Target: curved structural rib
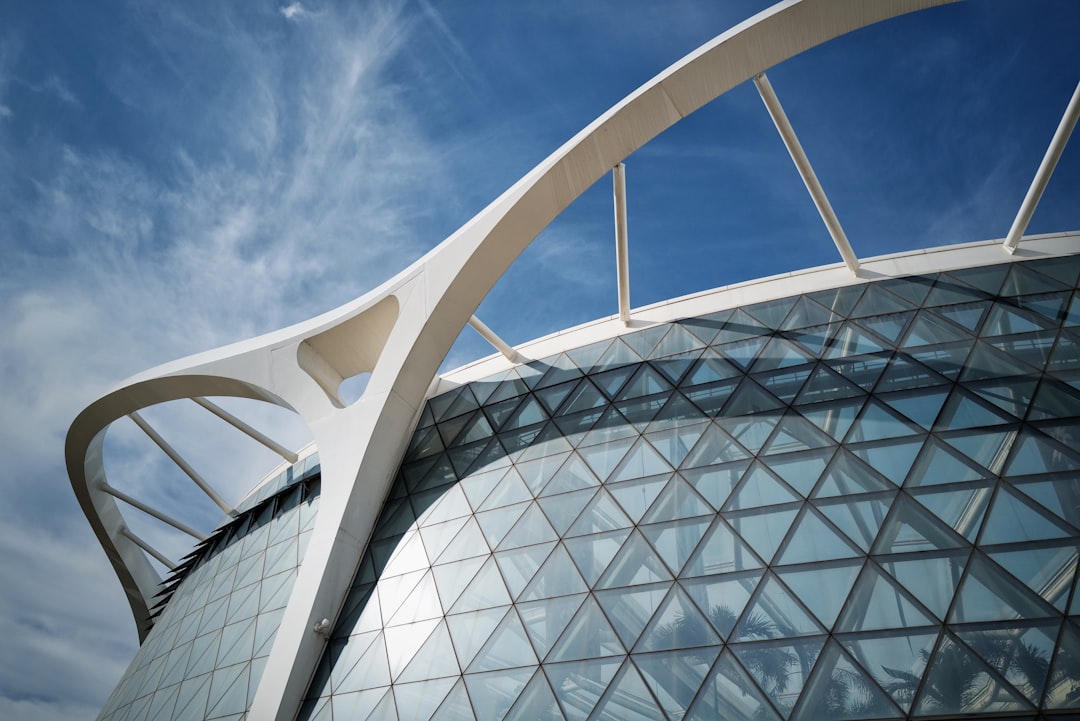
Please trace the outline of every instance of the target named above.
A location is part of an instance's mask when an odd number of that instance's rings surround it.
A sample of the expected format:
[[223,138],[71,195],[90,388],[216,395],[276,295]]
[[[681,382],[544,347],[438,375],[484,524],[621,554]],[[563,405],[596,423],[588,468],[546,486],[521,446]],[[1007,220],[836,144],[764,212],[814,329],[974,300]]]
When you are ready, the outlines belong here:
[[[723,33],[655,77],[580,132],[449,238],[389,282],[353,302],[314,319],[268,335],[153,369],[89,406],[75,421],[67,438],[66,463],[77,497],[124,585],[142,635],[149,630],[148,604],[156,588],[156,575],[139,548],[127,537],[115,501],[99,487],[105,481],[100,448],[107,425],[128,413],[164,400],[211,395],[254,397],[294,409],[309,424],[322,459],[322,501],[314,532],[250,712],[253,719],[292,719],[326,642],[310,628],[319,618],[335,619],[430,383],[456,337],[503,272],[556,216],[605,173],[655,136],[720,95],[782,61],[847,32],[899,15],[952,0],[786,0]],[[363,398],[346,408],[336,394],[342,379],[364,372],[372,374]]]

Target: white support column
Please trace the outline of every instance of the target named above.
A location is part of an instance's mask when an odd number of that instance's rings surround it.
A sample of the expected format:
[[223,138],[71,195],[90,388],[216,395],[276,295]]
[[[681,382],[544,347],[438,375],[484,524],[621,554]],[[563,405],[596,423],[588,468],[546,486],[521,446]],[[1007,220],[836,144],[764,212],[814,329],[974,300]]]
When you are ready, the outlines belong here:
[[298,455],[278,443],[240,419],[205,398],[196,397],[191,400],[247,435],[281,457],[290,464],[295,464],[298,459]]
[[127,416],[170,457],[177,466],[181,468],[212,501],[228,515],[233,515],[235,511],[187,462],[178,452],[174,449],[136,412],[132,412]]
[[121,530],[121,534],[126,537],[156,559],[163,565],[171,571],[175,570],[176,564],[166,557],[159,551],[153,547],[148,543],[133,533],[125,526]]
[[100,490],[169,525],[201,542],[206,540],[208,536],[154,508],[103,482],[99,487]]
[[1018,212],[1003,245],[1003,249],[1010,254],[1014,253],[1022,236],[1029,223],[1068,140],[1080,116],[1080,83],[1079,81]]
[[617,274],[619,316],[624,325],[629,325],[630,319],[628,252],[628,241],[625,174],[625,164],[621,162],[613,167],[614,212],[615,220]]
[[845,264],[853,275],[858,273],[859,262],[825,193],[772,87],[764,73],[754,76],[754,82],[764,103],[816,206]]
[[518,353],[477,317],[474,315],[469,318],[468,323],[472,328],[505,357],[513,363],[518,363],[520,357]]

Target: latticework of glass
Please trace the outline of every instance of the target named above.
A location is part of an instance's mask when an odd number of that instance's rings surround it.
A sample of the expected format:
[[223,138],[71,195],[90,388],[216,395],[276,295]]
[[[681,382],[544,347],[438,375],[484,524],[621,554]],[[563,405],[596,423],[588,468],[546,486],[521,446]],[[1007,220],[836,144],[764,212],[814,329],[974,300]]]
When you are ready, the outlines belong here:
[[435,397],[428,402],[299,718],[508,721],[530,719],[859,719],[1001,714],[1030,718],[1045,710],[1080,708],[1080,602],[1074,591],[1080,529],[1080,294],[1076,293],[1080,256],[880,281],[798,296],[653,327],[533,363]]
[[98,717],[99,721],[201,721],[205,719],[236,721],[245,718],[295,581],[314,524],[319,498],[318,477],[297,482],[276,496],[263,501],[211,537],[174,576],[172,594],[131,664]]

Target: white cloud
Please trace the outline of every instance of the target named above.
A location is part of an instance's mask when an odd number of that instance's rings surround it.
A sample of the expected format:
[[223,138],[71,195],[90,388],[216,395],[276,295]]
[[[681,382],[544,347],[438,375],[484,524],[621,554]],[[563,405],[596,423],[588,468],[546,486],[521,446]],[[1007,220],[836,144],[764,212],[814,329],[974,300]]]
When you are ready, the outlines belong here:
[[281,7],[280,10],[281,14],[287,19],[291,20],[297,17],[305,15],[308,11],[303,6],[300,2],[294,2],[286,6]]

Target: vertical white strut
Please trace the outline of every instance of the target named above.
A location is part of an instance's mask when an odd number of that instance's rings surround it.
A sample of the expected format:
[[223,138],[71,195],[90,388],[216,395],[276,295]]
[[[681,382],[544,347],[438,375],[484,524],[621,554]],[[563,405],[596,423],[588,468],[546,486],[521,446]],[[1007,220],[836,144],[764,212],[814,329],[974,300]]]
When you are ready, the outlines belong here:
[[1003,244],[1003,249],[1010,254],[1014,253],[1021,238],[1029,223],[1068,140],[1080,116],[1080,83],[1078,83],[1047,150]]
[[852,274],[857,274],[859,262],[827,197],[772,87],[764,73],[754,76],[754,82],[772,119],[808,190],[845,264]]
[[618,293],[619,315],[620,319],[625,325],[629,324],[630,316],[627,218],[626,203],[625,164],[621,162],[613,167],[614,205]]

